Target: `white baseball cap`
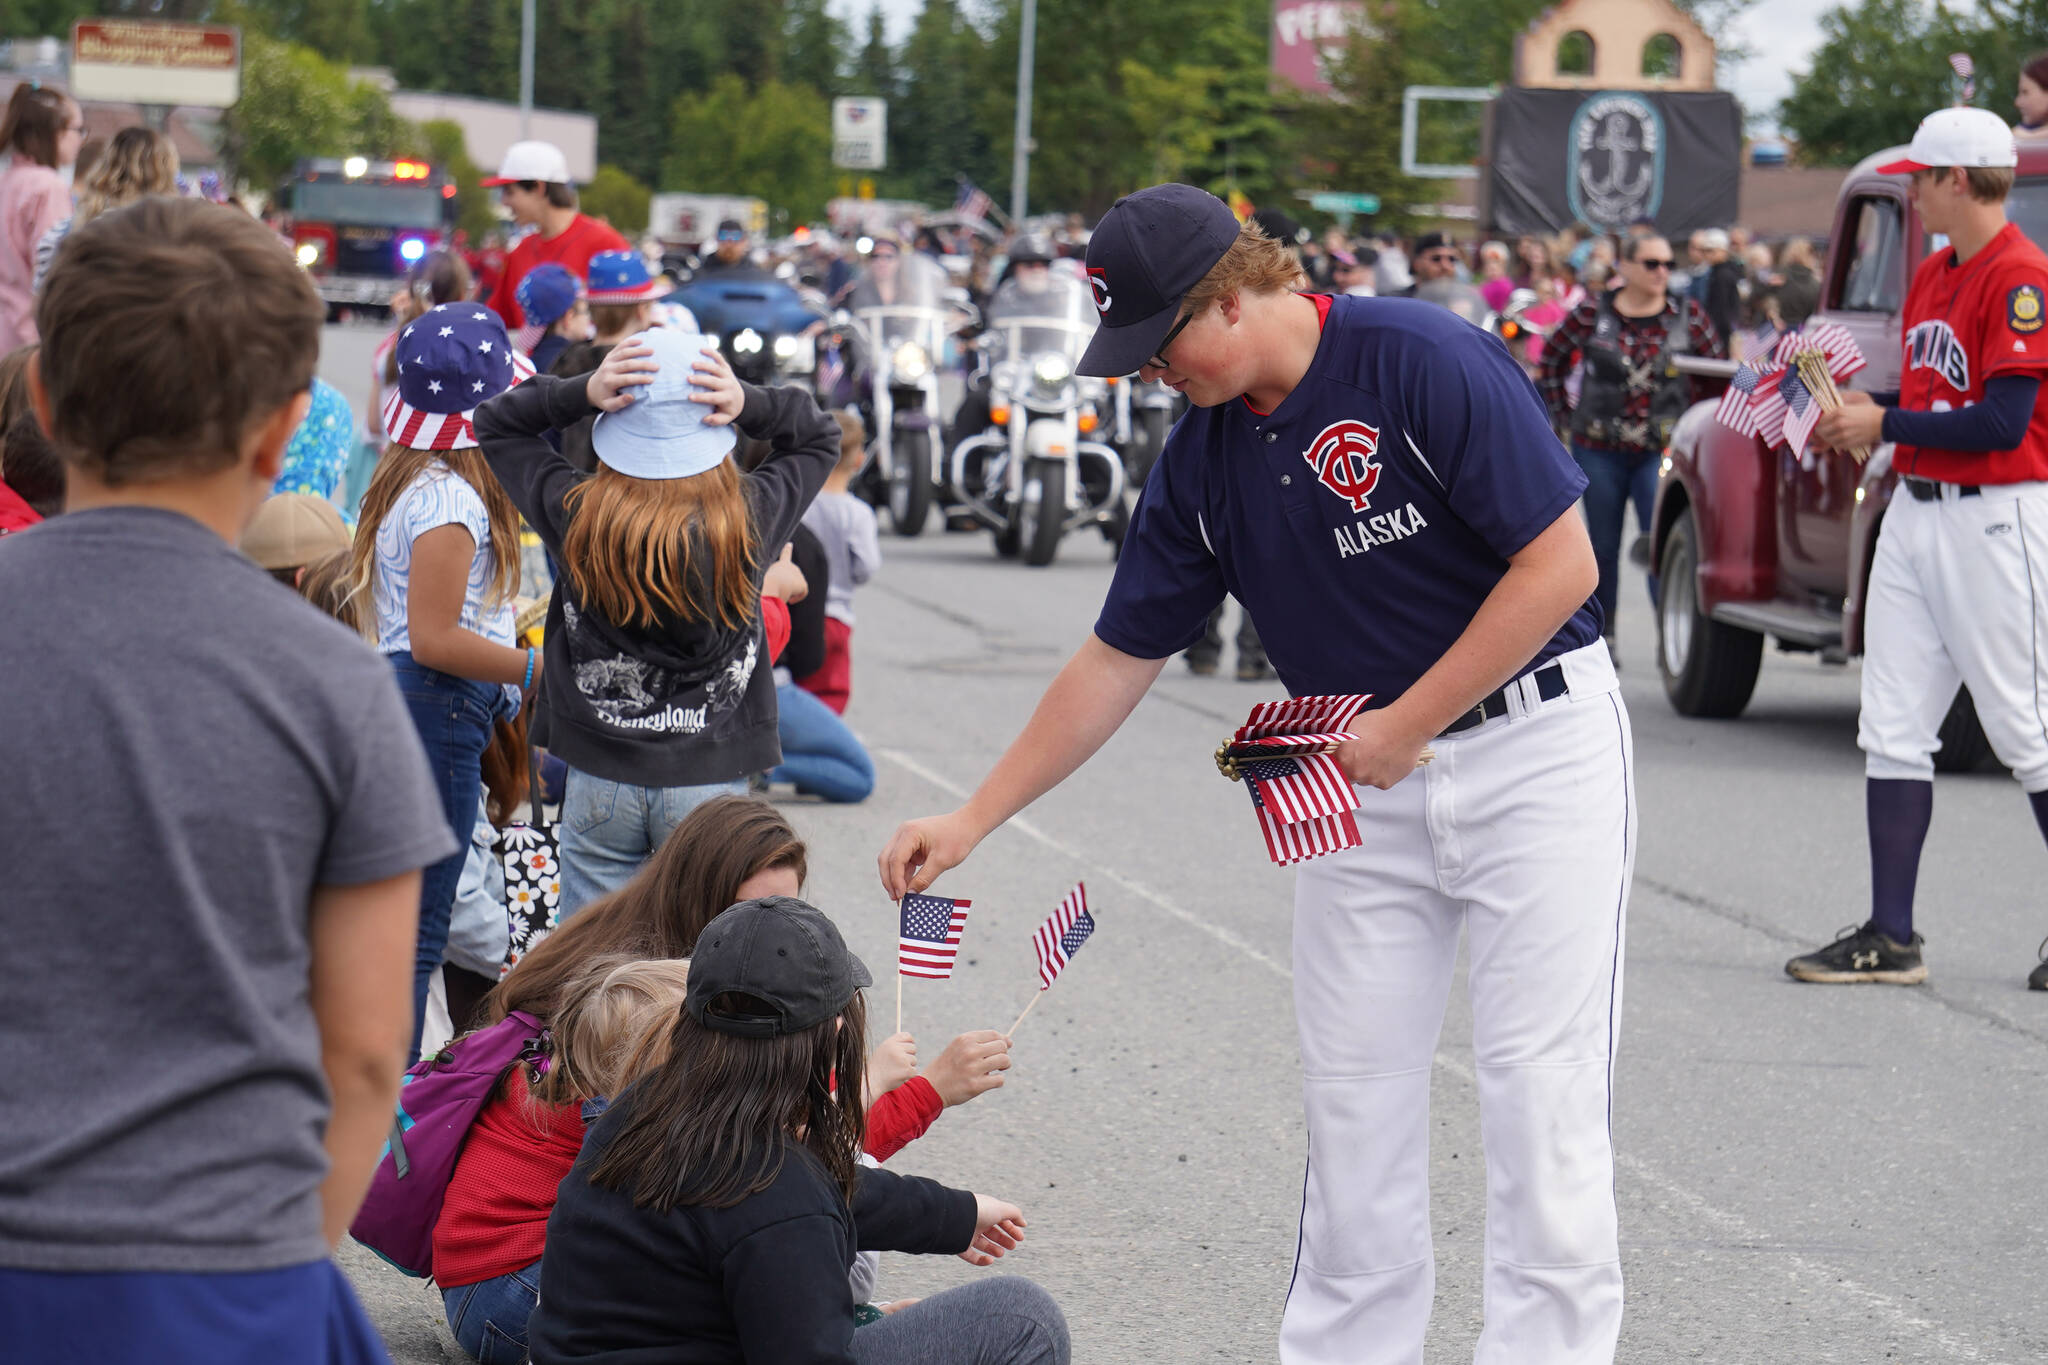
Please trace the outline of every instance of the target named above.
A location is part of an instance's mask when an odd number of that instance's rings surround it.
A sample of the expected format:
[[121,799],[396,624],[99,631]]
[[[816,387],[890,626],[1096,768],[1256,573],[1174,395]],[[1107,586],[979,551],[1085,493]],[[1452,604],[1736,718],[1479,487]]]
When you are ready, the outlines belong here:
[[543,141],[520,141],[512,144],[506,151],[497,175],[479,182],[487,188],[524,181],[563,184],[572,183],[565,155],[557,145]]
[[1999,116],[1988,110],[1973,108],[1945,108],[1928,115],[1920,124],[1904,158],[1879,165],[1876,170],[1884,175],[1949,167],[2016,167],[2018,157],[2012,131]]

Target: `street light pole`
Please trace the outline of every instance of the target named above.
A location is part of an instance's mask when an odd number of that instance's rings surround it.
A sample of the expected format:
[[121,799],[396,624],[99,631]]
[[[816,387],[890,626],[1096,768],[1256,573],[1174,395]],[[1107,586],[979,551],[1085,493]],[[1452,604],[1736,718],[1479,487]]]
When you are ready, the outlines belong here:
[[520,87],[519,98],[520,120],[520,136],[523,141],[531,137],[535,52],[535,31],[536,23],[535,0],[522,0],[522,27],[520,57]]
[[1021,224],[1026,215],[1031,144],[1032,110],[1036,12],[1036,0],[1022,0],[1022,16],[1017,84],[1017,108],[1014,134],[1013,171],[1010,214],[1012,224]]

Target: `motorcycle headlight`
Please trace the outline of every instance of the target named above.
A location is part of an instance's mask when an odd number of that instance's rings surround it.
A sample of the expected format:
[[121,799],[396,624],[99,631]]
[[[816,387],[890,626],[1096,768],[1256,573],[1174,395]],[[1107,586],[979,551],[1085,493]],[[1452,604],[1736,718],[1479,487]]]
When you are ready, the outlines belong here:
[[931,360],[924,347],[915,342],[904,342],[897,346],[891,357],[891,368],[893,377],[907,383],[916,383],[928,375],[932,370]]
[[773,344],[773,351],[778,367],[786,372],[805,373],[814,371],[816,367],[816,341],[809,336],[784,335],[776,338]]
[[304,268],[310,269],[320,261],[322,254],[320,243],[311,240],[299,242],[295,254],[297,262]]
[[1033,374],[1038,383],[1048,388],[1055,388],[1065,383],[1072,373],[1072,366],[1065,356],[1057,353],[1049,353],[1039,357],[1034,363]]
[[752,328],[745,328],[733,337],[731,347],[735,355],[757,355],[764,347],[764,338]]

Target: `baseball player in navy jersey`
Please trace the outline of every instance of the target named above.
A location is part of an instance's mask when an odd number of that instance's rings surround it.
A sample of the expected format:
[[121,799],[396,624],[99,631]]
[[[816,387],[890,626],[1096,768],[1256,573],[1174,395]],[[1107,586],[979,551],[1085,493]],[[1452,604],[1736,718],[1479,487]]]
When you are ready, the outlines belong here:
[[1361,792],[1363,846],[1306,863],[1296,878],[1293,965],[1310,1148],[1296,1264],[1283,1315],[1279,1354],[1292,1365],[1411,1365],[1419,1360],[1435,1289],[1428,1207],[1428,1084],[1461,930],[1466,931],[1489,1203],[1480,1363],[1543,1365],[1611,1360],[1622,1310],[1609,1122],[1634,824],[1629,727],[1591,598],[1598,572],[1576,504],[1586,480],[1553,435],[1533,386],[1499,342],[1444,310],[1411,300],[1299,295],[1300,273],[1283,249],[1203,190],[1165,184],[1120,199],[1092,235],[1086,263],[1102,318],[1080,372],[1162,379],[1192,400],[1146,483],[1096,629],[1050,687],[1021,735],[960,810],[902,825],[878,861],[890,896],[922,889],[1095,753],[1228,592],[1256,616],[1273,664],[1291,695],[1372,693],[1338,758]]
[[[1786,966],[1795,979],[1827,983],[1919,983],[1928,976],[1912,914],[1917,870],[1931,818],[1937,733],[1960,684],[1967,684],[1986,737],[2028,794],[2038,825],[2048,835],[2048,701],[2044,701],[2044,643],[2048,643],[2048,406],[2041,388],[2048,367],[2048,257],[2005,218],[2004,203],[2018,165],[2012,132],[1990,111],[1953,107],[1923,120],[1904,159],[1877,167],[1883,173],[1911,173],[1910,192],[1924,227],[1950,242],[1922,260],[1908,293],[1902,321],[1904,354],[1898,393],[1846,393],[1844,407],[1820,418],[1815,435],[1838,450],[1894,443],[1892,466],[1902,477],[1885,513],[1869,580],[1858,742],[1866,753],[1866,805],[1872,875],[1872,918]],[[2029,976],[2029,987],[2048,991],[2048,961]]]

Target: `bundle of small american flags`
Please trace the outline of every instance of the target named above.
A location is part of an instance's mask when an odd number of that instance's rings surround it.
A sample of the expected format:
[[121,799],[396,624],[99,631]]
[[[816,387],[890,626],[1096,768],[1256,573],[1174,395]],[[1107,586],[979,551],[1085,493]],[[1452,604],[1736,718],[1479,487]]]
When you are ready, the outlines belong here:
[[1355,814],[1360,798],[1331,751],[1354,736],[1343,728],[1369,703],[1369,695],[1300,697],[1253,707],[1246,722],[1218,752],[1218,762],[1228,776],[1241,777],[1247,786],[1269,856],[1275,865],[1284,866],[1361,845]]
[[1739,366],[1716,408],[1716,420],[1740,433],[1761,438],[1768,448],[1784,443],[1801,455],[1820,413],[1841,405],[1836,383],[1864,368],[1867,362],[1853,336],[1840,324],[1821,322],[1784,334],[1768,354]]

